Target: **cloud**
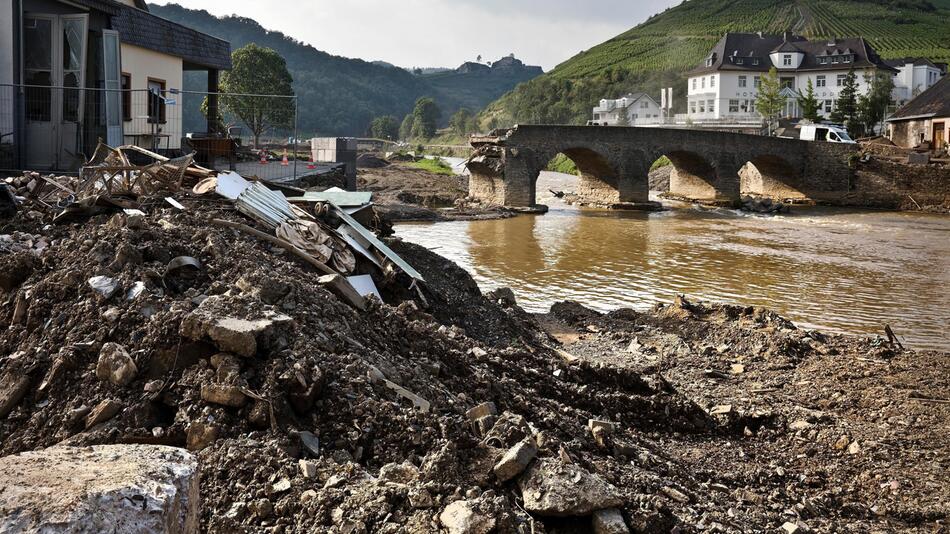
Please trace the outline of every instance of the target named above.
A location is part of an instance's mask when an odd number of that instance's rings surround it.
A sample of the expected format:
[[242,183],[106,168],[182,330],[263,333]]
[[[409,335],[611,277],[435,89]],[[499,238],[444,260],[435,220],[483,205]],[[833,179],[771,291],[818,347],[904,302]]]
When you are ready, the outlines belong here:
[[636,2],[617,0],[573,1],[561,0],[366,0],[292,2],[279,0],[263,3],[257,0],[189,0],[187,7],[206,10],[218,16],[234,14],[255,19],[267,29],[280,31],[296,39],[333,54],[370,60],[381,60],[405,67],[420,66],[454,67],[479,55],[488,62],[513,52],[527,63],[540,65],[549,70],[559,63],[642,22],[651,14],[666,8],[677,0],[648,0]]

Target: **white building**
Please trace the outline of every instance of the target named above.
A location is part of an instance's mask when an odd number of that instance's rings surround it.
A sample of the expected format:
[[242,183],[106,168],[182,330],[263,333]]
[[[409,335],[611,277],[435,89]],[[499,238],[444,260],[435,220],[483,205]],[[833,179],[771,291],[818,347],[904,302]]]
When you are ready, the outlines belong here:
[[593,125],[616,126],[622,123],[621,118],[625,112],[627,116],[627,125],[631,126],[654,125],[663,123],[661,107],[654,99],[645,93],[630,93],[618,99],[602,99],[597,107],[593,108],[593,117],[589,124]]
[[787,34],[780,36],[753,34],[729,33],[724,36],[709,53],[703,64],[688,73],[687,120],[694,123],[761,122],[761,117],[754,108],[762,77],[774,66],[777,70],[787,101],[784,117],[794,118],[801,117],[797,99],[811,81],[824,118],[830,116],[849,72],[852,68],[856,73],[859,95],[868,90],[867,78],[880,71],[896,74],[897,70],[884,62],[863,38],[856,38],[809,41],[803,37]]
[[947,64],[935,63],[925,58],[902,58],[893,60],[886,60],[886,64],[898,70],[894,75],[894,99],[897,105],[901,106],[936,84],[946,73]]

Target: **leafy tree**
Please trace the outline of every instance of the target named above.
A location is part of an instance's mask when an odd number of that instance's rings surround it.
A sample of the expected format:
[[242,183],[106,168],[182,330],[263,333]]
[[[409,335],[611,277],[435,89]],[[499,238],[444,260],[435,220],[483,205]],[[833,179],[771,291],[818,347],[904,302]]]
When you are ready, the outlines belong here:
[[619,110],[620,114],[618,118],[617,125],[618,126],[626,127],[631,125],[629,114],[629,106],[625,106]]
[[786,103],[786,98],[780,94],[782,89],[776,68],[772,67],[766,75],[762,76],[761,83],[756,101],[756,109],[763,117],[767,122],[770,136],[774,132],[777,120],[784,108]]
[[[283,96],[293,96],[292,79],[283,57],[273,49],[261,47],[252,43],[233,51],[232,56],[232,69],[221,74],[220,87],[222,94],[220,98],[220,105],[223,110],[237,117],[253,134],[255,148],[259,146],[261,134],[274,127],[287,127],[292,126],[294,115],[294,100]],[[234,94],[279,95],[282,97],[244,96],[231,96]],[[207,115],[207,101],[201,106]]]
[[402,140],[407,140],[411,137],[412,133],[413,123],[413,115],[410,113],[405,116],[399,128],[399,138]]
[[373,137],[380,139],[387,139],[391,140],[399,137],[400,126],[396,118],[390,115],[380,117],[376,117],[372,122],[370,126],[370,132]]
[[437,129],[438,120],[441,118],[441,112],[434,100],[430,97],[421,97],[416,102],[412,114],[411,137],[415,138],[428,139],[433,137]]
[[840,92],[833,112],[831,116],[832,121],[844,125],[850,133],[856,135],[859,124],[857,94],[857,79],[853,67],[849,72],[847,76]]
[[866,133],[875,133],[879,124],[883,121],[888,107],[891,103],[894,86],[892,77],[884,73],[879,72],[866,78],[869,87],[867,94],[860,97],[858,105],[860,120]]
[[821,108],[821,105],[815,94],[813,85],[811,80],[809,77],[807,84],[805,93],[799,97],[798,102],[803,118],[817,123],[820,119],[819,113]]
[[466,108],[461,108],[450,118],[449,125],[456,134],[460,135],[464,135],[477,129],[474,123],[474,117],[470,110]]

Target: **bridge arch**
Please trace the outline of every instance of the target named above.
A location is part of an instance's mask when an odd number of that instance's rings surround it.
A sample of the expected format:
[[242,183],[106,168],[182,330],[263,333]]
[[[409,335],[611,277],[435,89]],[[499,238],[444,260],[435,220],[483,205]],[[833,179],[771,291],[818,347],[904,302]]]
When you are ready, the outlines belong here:
[[562,154],[572,161],[577,169],[578,179],[577,195],[586,201],[596,203],[613,204],[621,201],[617,180],[619,173],[617,165],[606,156],[594,148],[583,146],[567,146],[550,155],[546,152],[539,154],[538,160],[541,164],[535,173],[532,169],[533,182],[532,187],[536,195],[537,180],[539,175],[558,154]]
[[718,186],[719,180],[716,168],[708,156],[699,152],[678,148],[656,152],[656,160],[665,155],[670,160],[673,170],[670,176],[670,188],[669,192],[672,196],[693,199],[713,200],[720,199],[726,196]]
[[760,196],[783,200],[788,199],[804,199],[809,197],[808,192],[804,190],[803,177],[803,170],[791,164],[785,157],[774,154],[761,154],[750,159],[743,167],[740,172],[740,190],[743,195],[749,195]]

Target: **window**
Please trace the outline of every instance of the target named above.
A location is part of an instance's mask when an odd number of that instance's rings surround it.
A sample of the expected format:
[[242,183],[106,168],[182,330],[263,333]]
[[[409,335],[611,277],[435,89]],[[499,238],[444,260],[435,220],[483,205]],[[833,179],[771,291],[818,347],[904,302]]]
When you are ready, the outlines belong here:
[[707,107],[710,114],[715,112],[715,100],[708,100],[707,105],[708,103]]
[[744,63],[744,59],[742,58],[737,58],[735,61],[736,64],[739,65],[743,65]]
[[795,78],[784,77],[780,79],[780,83],[781,87],[785,88],[794,89],[795,87],[795,83],[794,85]]
[[754,88],[758,89],[761,85],[761,78],[758,76],[754,76],[753,78]]
[[755,105],[755,100],[750,100],[749,103],[749,107],[748,111],[751,113],[755,113],[756,110]]
[[832,111],[833,105],[833,100],[824,100],[824,112],[829,115]]
[[689,103],[689,113],[691,114],[695,114],[697,109],[695,100]]
[[847,76],[846,74],[838,74],[837,77],[836,82],[838,87],[840,87],[844,86]]
[[716,77],[714,76],[710,76],[710,88],[715,87],[716,81]]
[[131,109],[132,94],[131,91],[131,75],[126,73],[121,73],[121,91],[122,113],[123,121],[127,122],[132,120]]
[[730,100],[729,103],[729,112],[732,113],[738,113],[739,111],[739,100],[735,99],[736,100]]
[[692,80],[692,89],[695,90],[697,89],[697,80],[698,79],[694,78]]
[[818,75],[816,78],[816,87],[826,87],[826,76],[824,75]]
[[593,120],[599,120],[600,118],[600,114],[596,113],[593,116]]
[[707,78],[703,77],[701,79],[701,88],[705,89],[706,85],[706,79]]
[[698,102],[699,108],[699,113],[705,113],[705,102],[706,101],[702,100]]
[[832,58],[832,63],[834,64],[838,64],[840,58],[837,56],[836,56]]
[[842,57],[842,62],[845,63],[850,63],[851,61],[851,57],[850,55],[846,55]]
[[757,58],[753,58],[752,60],[752,64],[755,65],[759,65],[759,59]]
[[790,54],[786,54],[784,55],[783,56],[783,66],[791,66],[792,64],[792,57]]
[[739,76],[738,79],[738,87],[741,88],[746,88],[747,86],[747,76]]
[[166,85],[165,81],[149,78],[148,81],[148,123],[166,123],[166,105],[164,100]]
[[649,102],[645,101],[641,102],[641,109],[649,109]]

